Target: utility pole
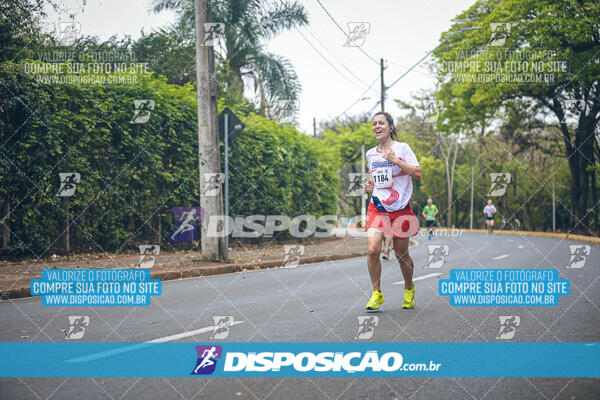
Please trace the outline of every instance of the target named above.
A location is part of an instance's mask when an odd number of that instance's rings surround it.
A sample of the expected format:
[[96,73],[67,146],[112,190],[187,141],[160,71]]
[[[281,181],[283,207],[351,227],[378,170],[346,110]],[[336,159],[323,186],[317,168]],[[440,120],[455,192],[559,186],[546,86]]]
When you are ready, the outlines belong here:
[[317,136],[316,131],[316,119],[317,118],[313,117],[313,136],[315,137]]
[[385,111],[385,94],[386,88],[384,82],[384,61],[382,57],[380,60],[380,71],[381,91],[381,100],[380,98],[381,106],[381,111]]
[[474,166],[472,166],[471,186],[470,208],[470,228],[468,229],[472,230],[473,228],[473,202],[474,182]]
[[555,158],[553,153],[552,158],[552,231],[555,232],[556,230],[556,220],[555,195],[555,163],[554,165]]
[[223,202],[221,190],[216,196],[207,196],[203,194],[207,180],[212,177],[206,174],[220,174],[220,160],[219,139],[217,125],[217,109],[215,63],[212,42],[207,42],[212,32],[207,35],[205,24],[213,21],[210,6],[210,0],[194,0],[195,18],[196,66],[198,117],[199,166],[200,204],[204,211],[204,216],[201,222],[201,247],[203,255],[211,260],[224,259],[225,255],[224,241],[222,237],[208,237],[208,229],[210,218],[223,215]]
[[225,240],[225,244],[224,259],[227,260],[228,258],[229,240],[229,164],[229,121],[228,116],[226,113],[224,116],[224,145],[225,149],[224,162],[224,175],[225,179],[224,186],[224,207],[225,215],[224,228],[226,233]]

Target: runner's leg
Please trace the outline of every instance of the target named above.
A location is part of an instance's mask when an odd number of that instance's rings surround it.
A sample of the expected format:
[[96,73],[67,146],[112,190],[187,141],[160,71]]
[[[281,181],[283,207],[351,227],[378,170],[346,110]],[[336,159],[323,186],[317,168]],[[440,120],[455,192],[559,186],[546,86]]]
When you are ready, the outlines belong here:
[[380,256],[383,234],[384,233],[375,228],[369,228],[367,231],[367,240],[368,250],[367,261],[369,273],[373,286],[373,290],[380,291],[381,271],[381,262],[379,256]]
[[392,239],[391,236],[385,235],[384,238],[384,250],[383,248],[384,253],[383,258],[387,260],[390,258],[390,252],[392,243]]
[[414,269],[414,264],[412,259],[409,254],[409,239],[407,238],[402,239],[398,238],[394,238],[393,241],[394,247],[394,251],[400,265],[401,270],[404,278],[405,285],[405,289],[411,289],[414,285],[413,281],[412,281]]
[[430,240],[433,235],[433,229],[434,221],[428,221],[430,220],[426,221],[426,225],[428,230],[428,240]]

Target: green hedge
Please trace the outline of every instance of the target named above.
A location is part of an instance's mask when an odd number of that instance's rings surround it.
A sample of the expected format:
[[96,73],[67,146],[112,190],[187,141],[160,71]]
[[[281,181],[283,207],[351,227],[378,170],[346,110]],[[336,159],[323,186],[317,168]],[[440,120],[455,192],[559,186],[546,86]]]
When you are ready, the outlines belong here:
[[[0,86],[0,111],[1,143],[5,143],[0,154],[0,218],[4,217],[6,206],[10,206],[10,217],[0,222],[0,229],[8,227],[11,231],[9,244],[2,252],[2,257],[19,256],[45,257],[64,250],[65,201],[56,196],[60,185],[58,172],[78,172],[82,177],[75,194],[68,201],[72,251],[122,251],[143,243],[161,243],[166,249],[170,245],[165,242],[173,228],[172,207],[198,205],[197,181],[198,177],[196,111],[196,95],[192,86],[168,85],[163,77],[139,76],[136,84],[102,85],[40,85],[23,73],[22,65],[3,63],[0,69],[0,79],[6,84]],[[275,123],[241,109],[239,113],[247,127],[231,146],[230,194],[232,215],[283,214],[293,216],[304,213],[335,213],[336,207],[337,171],[332,170],[326,154],[309,138],[301,134],[293,127]],[[154,99],[155,107],[147,124],[132,124],[134,99]]]

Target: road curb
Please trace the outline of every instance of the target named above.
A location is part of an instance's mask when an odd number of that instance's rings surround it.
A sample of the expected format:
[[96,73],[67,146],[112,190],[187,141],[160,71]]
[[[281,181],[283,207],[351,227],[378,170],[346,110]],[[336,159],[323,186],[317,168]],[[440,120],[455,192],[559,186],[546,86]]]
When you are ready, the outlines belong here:
[[[278,260],[276,261],[271,261],[244,263],[230,263],[209,267],[200,267],[178,271],[176,270],[151,273],[151,278],[166,281],[196,277],[217,275],[231,273],[240,272],[246,270],[254,270],[276,268],[282,267],[283,262]],[[523,236],[552,237],[587,242],[595,244],[600,244],[600,238],[571,234],[544,232],[518,231],[495,231],[494,234],[501,234]],[[367,256],[367,251],[349,254],[338,254],[323,256],[301,257],[298,264],[307,264]],[[21,287],[8,289],[1,294],[0,301],[4,300],[31,297],[30,291],[30,287]],[[461,228],[462,232],[484,233],[487,231],[476,229],[470,230]],[[418,246],[420,242],[414,239],[411,239],[410,247]],[[445,231],[446,229],[438,229],[436,230]]]
[[[179,271],[175,270],[155,272],[151,272],[151,278],[163,281],[175,280],[195,277],[208,276],[239,272],[246,270],[254,270],[276,268],[282,267],[283,262],[279,260],[271,261],[244,263],[230,263],[209,267],[200,267]],[[347,254],[338,254],[323,256],[300,257],[299,264],[307,264],[367,256],[367,251],[363,252],[359,252]],[[0,300],[4,300],[31,297],[30,291],[30,287],[22,287],[20,288],[12,288],[4,291],[0,297]],[[419,242],[411,238],[410,247],[418,246]]]
[[[275,268],[279,268],[283,267],[283,262],[278,259],[273,261],[269,261],[245,263],[233,263],[211,267],[201,267],[193,269],[189,269],[184,271],[167,271],[152,273],[151,277],[155,279],[167,280],[171,280],[195,277],[217,275],[229,273],[240,272],[246,270],[254,270]],[[367,256],[367,251],[347,254],[337,254],[325,256],[300,257],[299,264],[308,264]]]
[[5,300],[17,298],[31,297],[30,291],[30,287],[21,287],[19,288],[12,288],[5,291],[4,291],[0,297],[0,301]]
[[[600,237],[595,237],[576,234],[549,232],[523,231],[512,231],[494,230],[492,234],[498,234],[522,236],[547,237],[572,240],[577,241],[586,242],[594,244],[600,244]],[[488,232],[484,229],[463,229],[455,228],[454,232],[484,233]],[[436,231],[452,232],[452,229],[444,228],[436,228]]]
[[[209,267],[200,267],[179,271],[175,270],[169,271],[151,272],[151,279],[158,279],[165,281],[196,277],[217,275],[244,271],[245,270],[256,270],[282,267],[283,262],[278,260],[276,261],[270,261],[246,263],[231,263]],[[299,264],[307,264],[366,256],[366,251],[364,252],[345,254],[339,254],[324,256],[301,257]],[[12,288],[4,291],[0,297],[1,300],[15,299],[19,298],[32,297],[30,293],[30,287],[22,287],[18,288]]]

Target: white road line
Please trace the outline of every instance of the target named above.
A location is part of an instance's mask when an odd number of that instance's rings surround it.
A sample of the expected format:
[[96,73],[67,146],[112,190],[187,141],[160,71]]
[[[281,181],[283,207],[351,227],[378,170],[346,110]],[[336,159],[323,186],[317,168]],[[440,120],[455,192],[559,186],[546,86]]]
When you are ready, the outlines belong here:
[[[442,275],[442,273],[432,273],[426,275],[413,278],[413,282],[426,279],[433,277]],[[393,284],[404,284],[404,281],[394,282]]]
[[525,246],[522,245],[518,245],[518,248],[521,249]]
[[[203,333],[212,331],[214,328],[214,326],[210,326],[208,327],[202,328],[192,331],[185,332],[178,334],[173,335],[148,341],[148,343],[160,343],[172,341],[187,337],[194,336]],[[245,321],[234,321],[231,326],[243,323]],[[222,326],[227,326],[226,324]]]
[[509,257],[509,254],[505,254],[492,258],[494,260],[499,260]]
[[[188,337],[194,336],[200,334],[213,331],[215,327],[213,326],[209,326],[195,330],[159,338],[144,342],[122,347],[115,349],[75,358],[64,361],[67,362],[86,362],[110,356],[151,346],[157,343],[161,343],[173,341]],[[242,324],[245,321],[234,321],[233,325]]]

